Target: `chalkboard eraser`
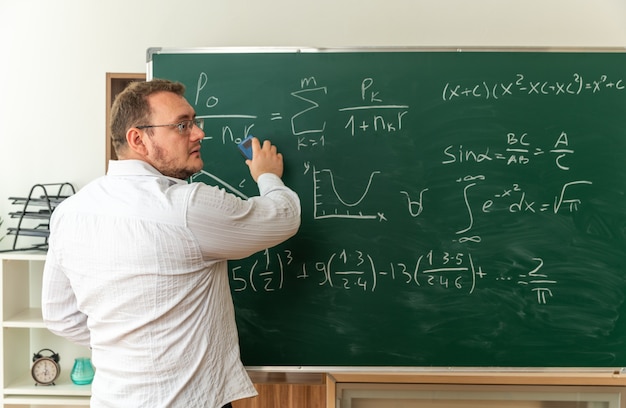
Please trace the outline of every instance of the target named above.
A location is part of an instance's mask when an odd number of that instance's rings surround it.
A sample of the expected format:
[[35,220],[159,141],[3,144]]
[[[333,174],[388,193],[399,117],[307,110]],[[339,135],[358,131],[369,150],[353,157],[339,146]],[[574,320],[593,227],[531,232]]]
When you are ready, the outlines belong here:
[[253,160],[252,159],[252,151],[251,142],[253,137],[252,135],[248,135],[247,137],[238,144],[238,147],[243,156],[247,159]]

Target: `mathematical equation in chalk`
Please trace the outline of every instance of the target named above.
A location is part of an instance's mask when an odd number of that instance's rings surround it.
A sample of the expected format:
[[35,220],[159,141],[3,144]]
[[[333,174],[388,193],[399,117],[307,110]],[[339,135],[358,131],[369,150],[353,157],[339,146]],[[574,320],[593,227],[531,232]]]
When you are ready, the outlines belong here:
[[586,78],[578,73],[572,74],[571,78],[560,81],[547,81],[539,79],[528,79],[525,74],[518,73],[512,81],[490,83],[486,81],[480,81],[473,83],[458,83],[450,82],[446,83],[442,90],[442,98],[445,102],[471,98],[482,99],[498,99],[516,95],[535,95],[539,96],[556,95],[579,95],[583,93],[596,93],[604,91],[623,91],[626,87],[626,81],[619,78],[613,79],[606,75],[601,75],[597,78]]
[[[392,134],[403,130],[405,117],[409,112],[409,105],[404,103],[388,103],[382,96],[383,90],[376,88],[374,78],[362,78],[360,86],[353,89],[354,103],[334,108],[331,113],[342,118],[342,131],[333,133],[351,136],[367,134]],[[291,104],[299,109],[288,117],[290,133],[294,136],[298,150],[325,146],[326,142],[328,119],[322,113],[329,100],[329,90],[327,86],[319,85],[316,78],[313,76],[300,79],[299,89],[289,92],[289,96],[293,98]],[[282,121],[286,118],[282,111],[272,111],[268,117],[261,117],[255,112],[239,112],[201,114],[197,117],[205,119],[205,140],[219,140],[222,144],[238,143],[249,134],[254,133],[253,129],[258,120]],[[208,80],[207,74],[202,72],[199,76],[195,98],[195,105],[212,112],[221,110],[220,96],[212,94],[210,88],[207,88]],[[213,130],[212,123],[216,125]]]
[[[327,259],[303,263],[295,265],[294,258],[291,250],[285,250],[281,253],[273,253],[269,250],[263,251],[263,258],[257,257],[250,267],[240,265],[231,267],[232,290],[236,292],[248,291],[269,293],[286,289],[286,281],[293,285],[311,284],[321,288],[331,288],[348,291],[375,292],[385,285],[397,284],[411,287],[417,290],[427,290],[433,287],[455,291],[467,295],[472,295],[481,282],[490,279],[502,284],[513,284],[521,286],[540,304],[546,304],[553,295],[553,289],[559,282],[550,278],[544,271],[544,262],[540,257],[531,258],[532,265],[530,269],[511,274],[503,271],[486,271],[475,261],[470,253],[445,253],[437,254],[432,250],[410,263],[398,262],[377,262],[368,253],[358,250],[349,251],[344,249],[331,254]],[[287,280],[286,273],[293,274]]]
[[[311,177],[313,220],[336,219],[372,220],[384,223],[392,217],[396,220],[403,217],[409,220],[421,217],[429,217],[432,208],[437,212],[440,200],[433,196],[433,187],[418,180],[413,183],[413,188],[400,190],[395,194],[385,196],[383,200],[376,191],[390,182],[383,171],[360,172],[353,170],[351,186],[339,185],[335,180],[335,171],[331,168],[318,168],[307,161],[303,165],[303,174]],[[556,214],[571,214],[578,211],[583,203],[584,190],[593,184],[592,180],[580,179],[564,179],[562,184],[555,185],[553,192],[543,186],[543,194],[537,195],[537,187],[528,192],[524,182],[513,179],[510,184],[493,184],[486,173],[476,173],[465,175],[450,181],[450,187],[458,186],[456,195],[458,204],[455,220],[466,219],[456,226],[454,242],[482,242],[482,237],[473,233],[477,214],[488,215],[492,213],[529,214],[549,213]],[[231,192],[245,199],[249,198],[239,189],[207,171],[203,170],[192,177],[192,181],[203,181],[203,179],[220,184]],[[385,206],[395,203],[405,208],[405,212],[396,211],[392,214],[388,214]],[[574,149],[556,149],[561,154],[574,154]],[[468,163],[470,155],[466,153],[458,164]],[[571,168],[562,163],[557,166],[559,170],[567,171]],[[557,143],[565,143],[563,133]],[[479,161],[486,160],[477,155],[471,155]],[[449,166],[454,163],[442,163]]]
[[[438,288],[470,296],[487,281],[518,289],[541,304],[547,304],[557,291],[558,285],[541,256],[526,259],[527,267],[507,267],[507,261],[483,264],[473,257],[488,242],[490,227],[497,226],[502,216],[515,217],[517,222],[535,222],[549,214],[566,215],[578,212],[585,203],[592,180],[576,172],[576,146],[586,146],[578,138],[588,138],[577,127],[567,128],[567,123],[556,123],[541,127],[531,122],[528,132],[518,121],[487,128],[488,134],[476,136],[476,129],[458,130],[458,143],[447,141],[433,145],[440,135],[411,129],[421,104],[451,105],[456,100],[502,100],[506,98],[553,96],[601,95],[626,91],[626,80],[605,75],[589,77],[576,73],[558,80],[535,78],[523,73],[510,74],[507,81],[451,81],[430,86],[430,95],[419,95],[423,88],[415,85],[410,96],[398,97],[378,84],[388,82],[371,76],[341,83],[341,98],[335,97],[335,89],[314,76],[307,76],[285,89],[275,109],[268,100],[258,114],[252,106],[222,103],[224,97],[212,88],[207,74],[202,72],[198,77],[194,103],[205,122],[205,140],[224,145],[237,143],[250,134],[255,134],[255,126],[270,124],[290,137],[279,142],[291,143],[290,164],[301,164],[298,188],[310,189],[306,195],[312,202],[302,204],[313,211],[303,213],[303,224],[313,222],[313,228],[325,228],[330,219],[349,222],[357,228],[373,226],[382,231],[387,225],[420,226],[422,221],[441,216],[441,208],[452,215],[446,219],[446,234],[454,247],[468,247],[460,252],[438,254],[432,250],[409,261],[383,261],[368,254],[367,250],[337,250],[325,259],[294,261],[309,257],[289,250],[277,254],[268,250],[242,263],[233,263],[230,270],[231,288],[236,292],[248,291],[270,293],[286,289],[288,285],[313,285],[320,288],[373,293],[391,285],[400,285],[422,291]],[[382,166],[344,168],[316,154],[329,155],[331,147],[347,146],[336,139],[353,141],[374,135],[392,152],[414,146],[418,154],[421,138],[428,138],[429,157],[417,155],[427,165],[443,168],[449,179],[409,177],[410,169],[400,178],[385,162]],[[202,170],[193,180],[209,179],[244,199],[244,180],[228,183],[224,177]],[[535,167],[543,174],[550,173],[549,183],[541,183],[527,176]],[[437,171],[427,168],[422,174]]]
[[[398,101],[377,85],[375,78],[362,78],[359,85],[347,90],[353,103],[329,107],[334,101],[331,88],[319,83],[315,76],[301,78],[294,90],[287,91],[292,102],[288,103],[289,115],[279,110],[261,114],[248,111],[226,112],[222,110],[222,96],[213,94],[206,73],[201,72],[198,78],[194,103],[199,109],[208,111],[197,116],[205,119],[205,140],[217,141],[223,144],[238,143],[252,132],[259,121],[285,121],[298,151],[325,147],[329,137],[335,138],[371,135],[392,135],[409,132],[406,122],[412,112],[408,101]],[[510,81],[493,83],[485,81],[468,84],[448,82],[443,87],[441,97],[445,102],[468,98],[481,99],[500,99],[509,96],[556,95],[580,95],[586,93],[622,92],[626,90],[626,80],[605,75],[588,79],[581,74],[575,73],[570,78],[559,81],[528,79],[525,74],[519,73]],[[533,156],[549,153],[562,157],[569,153],[556,146],[550,149],[524,146],[520,138],[520,145],[504,153],[480,154],[481,158],[489,157],[494,160],[525,164]],[[453,145],[445,153],[449,160],[460,161]],[[333,129],[329,129],[329,114],[333,119]]]
[[[480,150],[465,147],[462,145],[449,145],[443,151],[443,158],[441,163],[445,165],[456,165],[464,163],[480,163],[499,162],[508,165],[528,165],[532,163],[533,158],[537,158],[547,154],[552,158],[557,169],[562,170],[570,170],[567,158],[574,154],[575,150],[571,148],[568,134],[565,130],[552,136],[553,144],[547,148],[531,144],[531,136],[527,132],[519,133],[509,132],[505,135],[506,143],[504,150],[499,151],[494,150],[490,147],[486,147]],[[540,138],[545,139],[544,135],[536,135],[536,139]]]

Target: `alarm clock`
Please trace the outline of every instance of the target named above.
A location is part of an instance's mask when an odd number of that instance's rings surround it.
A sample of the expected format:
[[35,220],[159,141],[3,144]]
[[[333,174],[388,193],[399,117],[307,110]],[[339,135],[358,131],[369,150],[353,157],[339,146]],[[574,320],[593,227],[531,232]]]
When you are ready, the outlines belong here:
[[[54,382],[58,377],[61,371],[59,363],[60,355],[49,349],[43,349],[33,355],[33,364],[31,370],[31,374],[36,383],[35,385],[55,385]],[[40,354],[45,351],[49,352],[51,354],[47,356]]]

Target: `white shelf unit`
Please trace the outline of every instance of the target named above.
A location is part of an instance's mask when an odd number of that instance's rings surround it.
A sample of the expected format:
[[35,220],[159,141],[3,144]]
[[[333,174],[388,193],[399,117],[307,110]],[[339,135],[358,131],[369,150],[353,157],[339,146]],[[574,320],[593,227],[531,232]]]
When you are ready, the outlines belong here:
[[[0,253],[1,296],[0,309],[2,320],[2,332],[0,339],[2,366],[0,373],[0,382],[3,388],[2,407],[7,408],[27,407],[34,408],[49,406],[63,407],[88,406],[91,389],[89,385],[79,386],[72,383],[69,377],[75,358],[91,355],[88,348],[76,345],[49,332],[44,326],[41,310],[41,285],[46,254],[40,251]],[[61,374],[54,386],[37,386],[30,374],[33,355],[44,348],[54,350],[60,357]]]

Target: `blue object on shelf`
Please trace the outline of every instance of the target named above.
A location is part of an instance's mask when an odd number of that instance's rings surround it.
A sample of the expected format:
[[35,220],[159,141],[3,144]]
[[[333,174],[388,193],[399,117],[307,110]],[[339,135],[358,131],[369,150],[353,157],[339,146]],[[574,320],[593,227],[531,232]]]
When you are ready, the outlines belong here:
[[77,385],[87,385],[92,383],[94,376],[94,369],[91,363],[90,358],[85,357],[81,357],[75,359],[74,365],[70,374],[70,377],[73,383]]

